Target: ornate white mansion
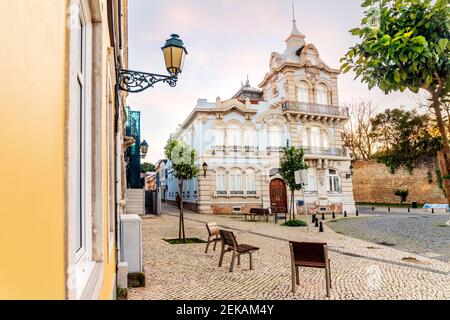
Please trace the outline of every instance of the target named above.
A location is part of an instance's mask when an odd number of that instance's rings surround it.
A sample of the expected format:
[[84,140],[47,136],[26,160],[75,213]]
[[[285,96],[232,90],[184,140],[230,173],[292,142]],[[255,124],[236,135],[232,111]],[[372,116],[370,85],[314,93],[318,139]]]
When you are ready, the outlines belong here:
[[[342,146],[341,133],[342,127],[348,119],[348,111],[338,106],[337,78],[340,71],[330,67],[321,59],[315,45],[305,43],[305,36],[298,31],[294,20],[293,30],[286,42],[286,49],[283,54],[272,53],[270,59],[270,70],[257,89],[251,86],[248,80],[231,99],[223,101],[219,98],[211,103],[200,98],[196,107],[173,136],[184,141],[197,151],[197,163],[201,169],[198,179],[186,182],[183,195],[185,206],[201,213],[217,214],[247,212],[252,208],[288,207],[288,197],[290,193],[278,172],[280,152],[286,144],[303,147],[305,153],[305,160],[309,167],[307,175],[308,181],[305,192],[295,191],[296,201],[305,199],[306,206],[310,212],[323,210],[339,212],[355,212],[350,169],[351,161],[348,151]],[[168,173],[164,188],[163,198],[170,202],[175,201],[179,191],[178,182],[171,173],[171,166],[169,161],[166,168]],[[202,170],[205,163],[208,170]]]

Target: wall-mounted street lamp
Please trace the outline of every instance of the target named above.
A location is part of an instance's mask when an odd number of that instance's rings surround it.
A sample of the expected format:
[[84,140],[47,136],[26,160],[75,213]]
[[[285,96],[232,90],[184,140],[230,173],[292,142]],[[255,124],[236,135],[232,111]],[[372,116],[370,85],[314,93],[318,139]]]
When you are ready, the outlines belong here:
[[146,157],[148,150],[149,145],[148,144],[145,139],[141,144],[140,147],[141,157],[144,159]]
[[204,178],[206,178],[206,177],[208,166],[206,162],[204,162],[202,166],[204,173]]
[[354,171],[353,163],[352,162],[349,169],[350,171],[351,172],[346,174],[346,179],[350,179],[353,175]]
[[120,90],[132,93],[139,93],[153,86],[160,81],[168,84],[172,87],[176,86],[178,80],[178,76],[182,71],[184,64],[185,58],[188,53],[183,43],[178,34],[172,34],[170,39],[168,39],[162,49],[164,56],[166,68],[170,75],[169,76],[130,70],[118,69],[117,72],[117,81]]

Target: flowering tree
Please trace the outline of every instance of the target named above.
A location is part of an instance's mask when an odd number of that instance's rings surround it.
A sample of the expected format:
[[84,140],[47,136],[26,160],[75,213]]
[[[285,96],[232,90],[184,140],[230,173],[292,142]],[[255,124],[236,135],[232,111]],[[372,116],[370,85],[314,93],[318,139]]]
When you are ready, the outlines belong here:
[[199,168],[195,164],[196,151],[190,148],[187,144],[181,141],[170,139],[165,148],[166,157],[172,162],[172,167],[174,171],[174,176],[179,180],[180,200],[179,234],[179,242],[186,243],[183,208],[183,190],[184,182],[192,179],[198,176]]

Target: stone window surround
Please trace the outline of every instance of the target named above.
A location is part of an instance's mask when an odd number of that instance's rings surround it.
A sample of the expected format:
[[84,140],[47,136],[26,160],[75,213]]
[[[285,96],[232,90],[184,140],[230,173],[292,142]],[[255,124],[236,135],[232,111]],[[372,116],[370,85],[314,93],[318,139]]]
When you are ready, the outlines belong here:
[[[260,192],[257,190],[247,191],[247,176],[249,172],[255,177],[254,182],[256,190],[257,188],[257,178],[259,171],[254,168],[255,167],[250,166],[242,168],[236,167],[235,166],[226,168],[222,166],[212,170],[216,178],[215,189],[213,196],[215,198],[230,198],[234,197],[247,198],[260,198]],[[233,194],[230,188],[231,183],[230,178],[230,172],[234,170],[238,170],[241,172],[241,176],[242,194]],[[218,174],[224,174],[224,181],[226,190],[217,190],[217,178]],[[222,194],[219,192],[225,192]]]
[[300,86],[301,84],[305,84],[308,89],[309,103],[317,103],[317,89],[319,85],[322,85],[326,87],[327,95],[327,101],[328,101],[327,105],[333,105],[333,97],[331,88],[331,84],[326,81],[321,79],[317,81],[317,82],[313,84],[308,78],[301,76],[296,80],[295,85],[295,100],[299,102],[298,90],[299,92]]

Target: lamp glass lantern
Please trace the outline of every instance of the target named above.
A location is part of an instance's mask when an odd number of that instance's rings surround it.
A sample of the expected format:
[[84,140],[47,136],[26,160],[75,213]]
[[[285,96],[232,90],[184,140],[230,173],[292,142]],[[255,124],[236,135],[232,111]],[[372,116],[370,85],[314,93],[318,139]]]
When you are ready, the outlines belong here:
[[162,49],[164,56],[167,71],[168,71],[171,76],[176,78],[182,71],[183,69],[185,58],[188,53],[184,46],[183,42],[177,34],[172,34],[170,39],[168,39]]
[[350,172],[350,174],[349,172],[346,176],[347,179],[349,179],[353,176],[354,170],[353,164],[352,162],[349,168]]
[[203,168],[204,173],[204,177],[206,178],[206,174],[207,172],[208,166],[206,162],[204,162],[202,166]]
[[140,150],[143,157],[145,157],[148,151],[148,148],[149,146],[145,139],[141,144],[140,146]]

